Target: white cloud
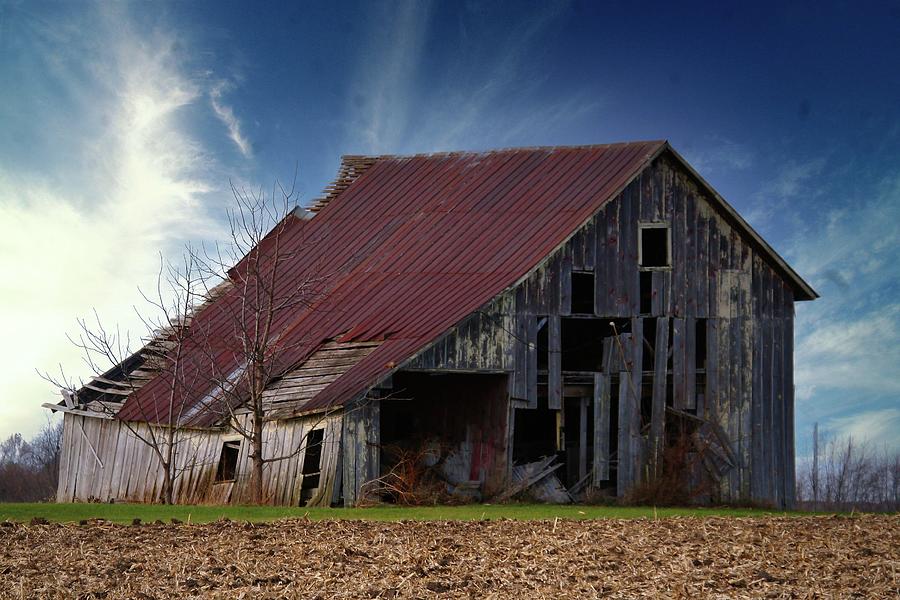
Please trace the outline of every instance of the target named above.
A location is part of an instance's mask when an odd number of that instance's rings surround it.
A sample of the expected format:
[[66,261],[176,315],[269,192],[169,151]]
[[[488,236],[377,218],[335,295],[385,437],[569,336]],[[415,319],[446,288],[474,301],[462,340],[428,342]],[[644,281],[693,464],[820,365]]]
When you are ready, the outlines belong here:
[[[57,400],[52,389],[35,375],[34,368],[53,370],[61,362],[70,375],[88,374],[64,334],[75,330],[75,317],[88,316],[94,307],[106,323],[116,323],[138,335],[143,330],[131,306],[142,303],[136,286],[148,289],[155,285],[159,252],[173,253],[185,240],[218,236],[203,201],[213,189],[209,182],[215,161],[187,131],[181,116],[202,97],[202,83],[186,75],[180,66],[176,40],[164,35],[142,35],[129,27],[121,15],[104,12],[93,26],[103,42],[79,46],[82,77],[57,80],[67,96],[79,98],[75,117],[105,124],[88,135],[59,141],[69,145],[73,162],[92,166],[88,176],[61,182],[45,167],[37,166],[31,173],[12,172],[0,167],[0,295],[0,331],[4,332],[4,343],[0,348],[0,437],[17,430],[27,434],[40,425],[46,414],[38,404]],[[59,45],[37,46],[49,62],[59,61],[69,42],[63,37]],[[38,106],[30,117],[37,122],[50,117]]]
[[241,130],[241,123],[235,115],[231,107],[223,103],[221,99],[223,94],[227,87],[224,82],[220,82],[211,89],[209,94],[212,108],[215,114],[227,128],[229,137],[235,144],[241,153],[246,158],[252,158],[252,148],[250,142],[243,134]]
[[872,394],[892,394],[900,398],[900,379],[897,371],[900,364],[900,303],[884,306],[878,311],[860,316],[828,314],[810,321],[801,322],[801,333],[796,353],[795,381],[800,400],[811,399],[817,392],[828,390],[841,390],[856,396]]

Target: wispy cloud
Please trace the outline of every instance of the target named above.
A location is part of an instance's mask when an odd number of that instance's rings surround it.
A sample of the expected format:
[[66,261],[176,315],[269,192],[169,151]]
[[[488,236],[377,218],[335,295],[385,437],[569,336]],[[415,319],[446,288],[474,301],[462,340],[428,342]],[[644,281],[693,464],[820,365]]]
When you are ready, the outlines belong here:
[[245,158],[252,158],[252,148],[250,142],[244,135],[241,130],[241,124],[230,105],[223,104],[222,97],[228,86],[225,82],[220,82],[212,87],[209,93],[211,105],[215,114],[219,119],[228,129],[228,136],[234,143]]
[[797,352],[796,383],[801,400],[811,399],[817,392],[840,390],[853,396],[864,396],[872,394],[890,394],[900,399],[900,379],[896,376],[900,361],[900,302],[871,312],[867,311],[858,316],[849,311],[843,316],[830,311],[809,323],[803,322]]
[[845,438],[852,437],[854,441],[867,443],[876,450],[885,447],[892,451],[900,451],[900,408],[894,407],[866,411],[851,415],[830,419],[824,425],[827,432],[838,438]]
[[746,215],[747,220],[756,226],[766,226],[776,215],[783,214],[789,203],[795,202],[802,197],[804,206],[822,193],[819,185],[816,185],[817,179],[822,173],[827,163],[827,158],[823,156],[817,156],[802,160],[788,160],[780,169],[772,180],[765,183],[751,199],[751,205]]
[[423,48],[427,37],[432,6],[432,2],[409,0],[395,5],[381,5],[378,10],[389,11],[396,6],[396,12],[390,15],[382,14],[375,19],[384,23],[392,23],[391,27],[373,29],[369,45],[361,59],[360,76],[363,84],[353,95],[353,114],[359,115],[352,119],[354,135],[371,153],[394,151],[401,145],[409,127],[409,119],[414,99],[414,85],[417,71],[421,63]]
[[[471,22],[460,21],[459,48],[436,65],[432,55],[427,74],[423,69],[423,51],[428,45],[433,10],[431,3],[410,2],[400,5],[395,14],[379,14],[374,20],[393,23],[391,27],[376,30],[360,57],[358,82],[352,95],[346,145],[367,152],[422,152],[529,143],[568,124],[582,120],[603,104],[602,98],[588,92],[537,98],[549,76],[535,67],[534,57],[541,45],[541,38],[550,32],[566,11],[567,3],[551,3],[536,17],[520,21],[510,20],[503,36],[497,38],[495,29],[490,38],[477,29],[481,21],[489,18],[484,7],[471,7]],[[435,68],[443,75],[434,78]]]
[[718,134],[704,136],[699,147],[688,147],[685,151],[685,157],[696,170],[708,176],[724,171],[740,171],[750,168],[754,163],[754,153],[745,145]]
[[[68,112],[73,128],[60,128],[57,142],[89,169],[83,177],[54,176],[52,165],[39,162],[15,171],[0,166],[0,273],[0,328],[6,336],[0,352],[0,435],[38,425],[44,416],[36,403],[55,400],[52,392],[33,372],[36,367],[52,369],[60,362],[72,376],[85,373],[76,353],[65,340],[65,332],[74,330],[76,316],[87,316],[94,307],[106,321],[140,333],[140,325],[131,307],[141,302],[136,287],[153,288],[160,252],[171,253],[185,240],[216,236],[216,221],[209,217],[206,203],[212,190],[217,161],[189,131],[183,116],[203,98],[203,82],[190,77],[179,61],[179,41],[171,36],[134,30],[114,7],[86,17],[96,35],[86,42],[82,36],[66,36],[64,27],[44,27],[39,23],[28,23],[35,60],[51,65],[58,71],[79,74],[56,79],[58,105],[35,105],[26,116],[36,122],[52,122],[61,118],[58,111]],[[99,125],[88,133],[74,126],[81,119]],[[78,69],[65,70],[67,57],[77,53]]]

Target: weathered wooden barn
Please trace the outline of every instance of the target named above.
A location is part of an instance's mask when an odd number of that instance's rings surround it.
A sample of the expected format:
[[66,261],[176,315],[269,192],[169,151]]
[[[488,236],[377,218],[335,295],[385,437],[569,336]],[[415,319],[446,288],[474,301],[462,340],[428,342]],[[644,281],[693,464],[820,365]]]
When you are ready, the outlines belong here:
[[[794,502],[793,302],[816,299],[816,292],[664,141],[575,147],[531,148],[407,156],[345,157],[337,180],[313,209],[313,218],[294,218],[283,242],[316,240],[294,259],[288,278],[319,268],[332,274],[319,301],[280,323],[288,352],[281,371],[269,384],[264,450],[271,456],[286,453],[292,457],[266,466],[266,501],[276,504],[354,505],[371,482],[391,468],[390,446],[429,448],[430,464],[442,466],[448,487],[480,497],[505,496],[552,479],[550,498],[566,499],[590,492],[621,496],[675,468],[668,455],[681,448],[683,475],[704,500],[723,502],[752,501],[786,507]],[[53,409],[66,412],[58,501],[156,501],[162,477],[157,460],[134,433],[160,426],[132,406],[163,388],[144,353],[94,381]],[[207,409],[199,392],[183,425],[194,434],[178,453],[177,502],[240,502],[247,499],[248,447],[221,414]]]

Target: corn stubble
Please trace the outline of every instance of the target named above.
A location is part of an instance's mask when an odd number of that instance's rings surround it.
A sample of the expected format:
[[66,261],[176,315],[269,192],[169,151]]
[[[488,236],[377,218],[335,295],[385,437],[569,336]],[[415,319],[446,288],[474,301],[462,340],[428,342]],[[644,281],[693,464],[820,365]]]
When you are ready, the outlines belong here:
[[175,524],[114,525],[95,521],[82,525],[0,523],[0,597],[158,598],[292,598],[398,598],[402,597],[521,598],[604,596],[690,598],[790,597],[794,598],[837,597],[893,598],[900,595],[900,516],[852,517],[736,518],[672,518],[656,520],[416,522],[319,521],[293,520],[262,524],[221,521],[203,525]]

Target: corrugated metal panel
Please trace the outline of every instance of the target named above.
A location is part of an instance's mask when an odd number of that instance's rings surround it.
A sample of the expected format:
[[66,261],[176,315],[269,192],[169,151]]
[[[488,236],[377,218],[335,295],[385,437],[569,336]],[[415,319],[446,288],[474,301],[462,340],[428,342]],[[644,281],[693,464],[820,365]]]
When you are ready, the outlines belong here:
[[[313,220],[284,229],[282,245],[294,258],[282,269],[281,285],[289,285],[314,271],[324,277],[315,306],[284,316],[274,324],[283,349],[278,362],[285,371],[302,362],[325,340],[359,341],[378,340],[385,341],[304,406],[308,410],[342,403],[370,386],[392,368],[524,276],[619,191],[666,146],[661,141],[596,146],[502,150],[480,153],[455,153],[405,157],[381,157],[322,208]],[[220,301],[224,310],[211,310],[197,316],[216,350],[217,373],[230,373],[238,366],[230,347],[228,332],[233,323],[222,315],[238,302],[239,286]],[[141,402],[166,396],[163,382],[153,381],[139,391]],[[139,418],[137,411],[128,412],[130,400],[119,415],[123,418]],[[217,418],[198,410],[197,425]],[[198,380],[214,371],[199,366]],[[205,362],[198,353],[195,365]]]

